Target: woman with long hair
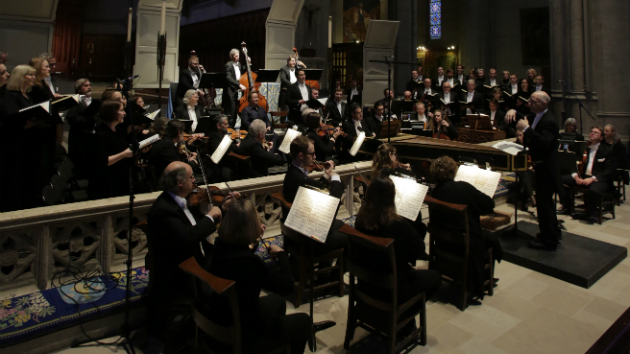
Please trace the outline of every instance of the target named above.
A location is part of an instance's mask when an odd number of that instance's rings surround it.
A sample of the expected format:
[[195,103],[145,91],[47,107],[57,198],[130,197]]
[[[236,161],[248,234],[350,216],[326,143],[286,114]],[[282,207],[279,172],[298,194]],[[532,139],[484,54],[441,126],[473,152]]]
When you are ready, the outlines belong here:
[[393,171],[407,175],[412,176],[410,163],[404,164],[400,163],[397,159],[397,149],[392,145],[387,143],[383,143],[378,147],[377,151],[374,155],[372,165],[371,179],[375,179],[384,168],[389,168]]
[[524,78],[519,81],[518,91],[516,99],[516,110],[521,113],[525,115],[531,113],[528,101],[531,96],[532,92],[531,88],[532,88],[527,78]]
[[121,196],[129,193],[129,169],[132,164],[133,151],[128,147],[130,141],[129,136],[122,130],[116,128],[125,118],[124,105],[118,100],[107,100],[101,105],[99,119],[103,122],[95,128],[96,141],[92,157],[92,167],[90,171],[88,189],[88,198],[92,200],[97,199]]
[[[267,248],[276,265],[270,268],[254,253],[265,231],[265,226],[261,224],[255,206],[251,200],[242,198],[234,201],[225,213],[218,231],[219,235],[215,242],[210,272],[219,277],[235,281],[241,324],[243,353],[266,353],[291,343],[291,353],[303,353],[311,330],[312,320],[308,315],[301,313],[286,315],[286,300],[282,297],[292,293],[294,289],[294,281],[286,252],[279,245],[272,244]],[[210,300],[211,316],[223,321],[231,316],[229,307],[219,295]],[[262,289],[273,294],[262,297],[260,295]]]
[[427,129],[431,129],[433,138],[451,140],[457,140],[458,136],[457,130],[452,124],[446,115],[443,114],[442,110],[438,109],[433,112],[433,116],[428,125]]

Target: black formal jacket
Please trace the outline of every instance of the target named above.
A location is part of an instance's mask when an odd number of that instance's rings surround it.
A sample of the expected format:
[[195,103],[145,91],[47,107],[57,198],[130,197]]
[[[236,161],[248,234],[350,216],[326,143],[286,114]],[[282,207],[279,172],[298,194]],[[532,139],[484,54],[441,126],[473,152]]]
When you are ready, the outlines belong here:
[[[432,79],[432,87],[438,92],[442,92],[442,86],[437,75]],[[446,81],[447,79],[446,72],[443,77],[442,83]]]
[[[176,108],[175,109],[175,117],[177,117],[173,120],[191,120],[191,119],[188,113],[188,105],[184,104]],[[203,109],[200,105],[196,105],[198,106],[195,106],[195,111],[197,118],[201,118],[204,114]],[[189,128],[186,124],[185,129],[186,133],[191,134],[192,134],[192,128]]]
[[[234,98],[240,85],[239,81],[240,77],[236,78],[236,72],[235,72],[233,63],[230,59],[224,66],[224,71],[226,74],[227,86],[223,90],[223,99],[224,104],[232,101],[228,98]],[[241,75],[243,75],[246,71],[245,67],[239,62],[238,65]]]
[[423,88],[422,80],[419,82],[414,81],[412,77],[407,83],[406,86],[406,90],[412,92],[415,90],[419,90]]
[[[342,128],[347,135],[344,137],[339,136],[342,151],[339,155],[339,159],[346,161],[357,161],[357,156],[352,157],[349,153],[352,146],[357,135],[353,120],[350,118],[347,119],[342,122]],[[364,118],[361,122],[361,125],[367,137],[371,137],[373,133],[371,129],[370,124]]]
[[[598,148],[593,162],[592,175],[596,178],[598,182],[604,182],[612,184],[614,178],[616,173],[617,163],[611,147],[604,142],[601,142]],[[587,165],[591,155],[591,148],[588,148],[586,163],[584,167],[584,174],[586,174]]]
[[[484,95],[475,90],[473,93],[473,99],[471,103],[474,107],[471,111],[475,112],[475,110],[483,110],[485,107],[485,100]],[[463,102],[467,101],[468,92],[460,94],[459,100]],[[461,114],[462,116],[466,114],[465,108],[461,107]],[[460,102],[460,106],[464,106],[464,104]]]
[[[191,290],[192,277],[181,270],[178,265],[193,255],[201,266],[207,269],[212,251],[212,247],[205,238],[216,231],[216,227],[210,218],[191,210],[191,214],[195,217],[196,225],[192,225],[184,212],[168,192],[163,192],[152,205],[147,216],[147,224],[148,228],[147,237],[151,254],[154,261],[151,273],[155,285],[151,297],[156,297],[162,305],[167,304],[180,294],[186,293],[194,295]],[[201,253],[200,242],[204,245],[205,256]]]
[[271,153],[264,149],[261,143],[257,142],[251,135],[247,135],[241,142],[239,148],[243,155],[250,156],[253,169],[253,173],[254,177],[268,176],[268,167],[279,165],[283,165],[284,161],[282,157]]
[[351,87],[346,90],[346,93],[348,102],[352,103],[352,102],[356,103],[361,104],[362,100],[362,88],[358,86],[357,87],[358,94],[354,95],[351,100],[351,97],[350,99],[351,93],[353,88]]
[[[524,146],[529,148],[529,153],[535,165],[535,170],[536,174],[545,174],[548,181],[555,181],[557,190],[562,190],[562,183],[560,174],[558,158],[559,136],[559,127],[556,119],[550,110],[546,110],[534,130],[531,126],[534,122],[535,114],[531,113],[527,117],[531,128],[526,129],[524,133]],[[523,115],[517,112],[517,117],[523,117]]]
[[[288,90],[288,88],[292,85],[291,82],[290,69],[288,65],[284,65],[280,70],[280,75],[279,75],[281,83],[281,89],[284,90]],[[297,68],[298,67],[294,68],[295,74],[296,76],[297,74]]]
[[380,131],[382,124],[387,124],[387,121],[384,120],[385,116],[384,114],[383,117],[383,121],[379,121],[376,117],[375,114],[371,114],[370,116],[365,119],[363,119],[362,124],[367,121],[367,125],[368,124],[371,131],[377,133]]
[[[185,94],[188,90],[197,90],[193,85],[193,80],[190,69],[188,67],[180,71],[179,80],[177,89],[176,94],[176,107],[183,105],[183,98]],[[201,78],[199,76],[199,81]]]
[[[65,119],[68,123],[70,127],[68,137],[68,154],[71,160],[74,164],[82,169],[86,167],[88,157],[87,151],[94,137],[94,131],[96,124],[97,111],[95,111],[93,116],[86,116],[86,112],[89,114],[88,108],[82,100],[79,104],[69,109],[66,113]],[[100,105],[100,101],[93,99],[90,104]]]
[[91,200],[121,196],[129,193],[129,168],[132,164],[132,158],[124,158],[111,165],[108,166],[108,157],[120,153],[129,147],[130,137],[123,131],[118,129],[114,132],[104,122],[96,127],[95,142],[91,147],[91,167],[89,172],[88,197]]
[[[499,109],[497,109],[495,116],[495,118],[493,124],[497,129],[504,130],[506,129],[505,118],[506,112],[503,111]],[[492,111],[488,110],[484,113],[491,117],[491,112]]]
[[347,110],[347,104],[341,101],[341,108],[342,112],[340,113],[337,107],[336,101],[332,98],[328,99],[324,108],[324,119],[328,114],[328,119],[332,119],[335,125],[337,125],[343,121],[348,115]]
[[[344,188],[341,182],[337,181],[328,182],[327,178],[321,177],[319,181],[307,176],[297,167],[290,164],[283,182],[283,196],[289,203],[293,203],[293,202],[300,186],[311,186],[320,189],[328,188],[330,196],[338,198],[341,198]],[[283,221],[288,215],[289,210],[284,209],[283,205]]]
[[247,130],[252,122],[256,119],[260,119],[265,123],[268,128],[271,124],[267,114],[265,111],[266,110],[258,105],[254,107],[249,106],[244,108],[240,113],[241,121],[241,130]]
[[148,154],[148,163],[154,167],[156,176],[157,177],[161,176],[166,168],[171,162],[178,161],[183,161],[189,164],[194,169],[198,168],[196,162],[187,162],[179,152],[173,141],[173,139],[165,136],[160,140],[154,143]]
[[335,144],[331,139],[330,141],[331,136],[327,134],[323,137],[321,137],[314,131],[308,128],[305,134],[309,139],[313,140],[313,142],[317,159],[321,161],[326,161],[332,157]]
[[[299,81],[290,86],[289,91],[289,97],[287,101],[289,108],[289,119],[295,123],[302,125],[304,124],[302,119],[299,101],[303,99],[299,86]],[[306,86],[308,97],[307,101],[311,96],[311,89],[307,84]]]
[[[451,115],[458,116],[459,116],[460,105],[459,104],[459,95],[452,89],[449,93],[450,100],[448,106],[448,108],[449,106],[451,111]],[[444,92],[440,92],[437,97],[435,103],[436,101],[437,106],[435,107],[440,107],[443,111],[445,106],[443,102],[441,101],[445,99],[445,94]]]

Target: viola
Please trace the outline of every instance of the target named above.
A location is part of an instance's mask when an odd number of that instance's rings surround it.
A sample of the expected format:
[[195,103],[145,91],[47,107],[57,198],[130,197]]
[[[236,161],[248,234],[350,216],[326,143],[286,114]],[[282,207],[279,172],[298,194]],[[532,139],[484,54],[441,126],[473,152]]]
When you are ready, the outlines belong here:
[[446,140],[450,140],[452,139],[445,134],[441,132],[434,132],[432,137],[434,138]]
[[229,135],[230,135],[232,140],[237,139],[242,139],[246,137],[248,133],[246,130],[236,130],[232,128],[228,128],[227,131]]

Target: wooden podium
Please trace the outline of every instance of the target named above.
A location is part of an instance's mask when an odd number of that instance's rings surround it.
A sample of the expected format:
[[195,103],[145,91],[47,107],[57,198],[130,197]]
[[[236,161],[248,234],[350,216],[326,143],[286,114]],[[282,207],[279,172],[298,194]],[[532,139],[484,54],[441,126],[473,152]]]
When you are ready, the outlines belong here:
[[498,129],[491,123],[489,115],[475,114],[470,114],[461,120],[465,123],[469,123],[469,127],[464,127],[458,128],[458,141],[467,143],[478,144],[498,140],[502,140],[506,138],[506,132]]

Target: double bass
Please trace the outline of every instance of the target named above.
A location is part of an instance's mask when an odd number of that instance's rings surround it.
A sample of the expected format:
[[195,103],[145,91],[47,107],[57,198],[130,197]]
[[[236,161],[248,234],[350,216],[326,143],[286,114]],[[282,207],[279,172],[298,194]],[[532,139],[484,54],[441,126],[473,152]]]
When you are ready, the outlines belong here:
[[267,111],[267,100],[260,92],[261,82],[256,82],[257,74],[251,71],[251,67],[249,61],[249,57],[245,42],[242,42],[242,50],[245,56],[245,59],[247,72],[241,75],[239,79],[239,83],[248,88],[243,91],[243,95],[239,102],[239,107],[238,112],[240,113],[245,107],[249,106],[248,97],[249,93],[253,92],[257,92],[259,97],[258,105]]

